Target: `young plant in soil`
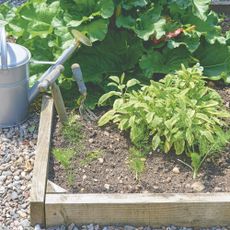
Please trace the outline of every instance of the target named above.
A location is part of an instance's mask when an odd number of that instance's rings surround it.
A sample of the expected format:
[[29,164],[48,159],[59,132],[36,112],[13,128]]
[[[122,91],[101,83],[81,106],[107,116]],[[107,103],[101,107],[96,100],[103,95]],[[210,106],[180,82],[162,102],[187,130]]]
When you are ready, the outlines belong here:
[[82,127],[79,121],[76,116],[72,115],[69,116],[68,120],[65,125],[62,126],[61,132],[63,136],[66,141],[73,145],[79,145],[83,138]]
[[82,161],[81,159],[80,165],[83,166],[90,164],[91,162],[100,158],[101,156],[102,158],[103,152],[100,150],[95,150],[90,152],[89,152],[86,154],[84,159]]
[[145,155],[142,151],[134,147],[131,147],[129,151],[130,151],[129,161],[129,165],[130,167],[135,173],[136,180],[140,180],[139,179],[140,174],[144,171],[145,167],[146,156]]
[[56,160],[64,167],[65,171],[66,171],[68,184],[71,185],[74,183],[74,178],[71,166],[71,161],[76,154],[77,153],[76,148],[81,149],[82,147],[81,143],[83,139],[82,127],[78,120],[76,116],[70,115],[67,122],[61,127],[61,132],[64,139],[67,142],[71,145],[71,148],[65,148],[67,149],[61,148],[56,148],[53,150],[53,154]]
[[102,105],[113,96],[119,97],[113,102],[113,108],[101,117],[99,121],[99,126],[102,126],[111,121],[117,124],[119,129],[129,131],[131,140],[135,146],[140,146],[147,139],[153,150],[161,149],[164,153],[169,153],[173,151],[178,155],[185,154],[191,159],[191,167],[194,173],[193,177],[195,178],[202,164],[206,158],[214,153],[217,146],[225,146],[229,140],[229,134],[227,131],[229,123],[226,118],[230,117],[230,113],[225,110],[221,96],[214,90],[205,85],[203,70],[199,65],[187,69],[182,65],[182,69],[173,74],[169,74],[159,82],[151,81],[149,85],[141,85],[140,90],[131,90],[132,87],[140,83],[135,79],[129,80],[125,85],[124,80],[124,74],[121,78],[115,77],[109,77],[112,81],[109,85],[117,88],[117,91],[111,91],[101,97],[98,104]]
[[65,171],[66,171],[68,184],[71,186],[73,184],[74,180],[74,179],[71,167],[71,160],[74,156],[77,153],[72,149],[65,149],[57,148],[53,150],[53,154],[56,160],[64,167]]

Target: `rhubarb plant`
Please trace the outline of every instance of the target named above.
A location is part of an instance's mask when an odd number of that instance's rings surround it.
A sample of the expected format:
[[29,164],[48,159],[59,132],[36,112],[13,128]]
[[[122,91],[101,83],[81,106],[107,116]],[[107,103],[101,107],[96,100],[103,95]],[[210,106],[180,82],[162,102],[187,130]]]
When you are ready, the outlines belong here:
[[[4,4],[0,4],[0,20],[6,20],[8,34],[16,38],[18,43],[28,48],[32,53],[34,59],[54,61],[64,49],[68,47],[74,40],[71,30],[75,29],[87,35],[94,44],[92,48],[83,47],[74,55],[67,65],[78,61],[81,65],[85,81],[99,92],[104,92],[108,90],[106,84],[110,75],[118,75],[124,72],[130,77],[135,72],[139,80],[143,82],[148,79],[163,77],[167,74],[179,69],[181,64],[190,67],[198,63],[204,67],[204,74],[212,80],[223,80],[230,84],[230,39],[229,32],[223,33],[220,26],[221,18],[209,8],[211,0],[188,0],[184,1],[168,0],[137,0],[133,1],[123,0],[63,0],[59,1],[51,0],[29,0],[24,4],[16,9]],[[64,75],[59,82],[63,87],[68,89],[72,86],[71,71],[67,67]],[[45,66],[32,65],[31,75],[36,75],[45,71]]]

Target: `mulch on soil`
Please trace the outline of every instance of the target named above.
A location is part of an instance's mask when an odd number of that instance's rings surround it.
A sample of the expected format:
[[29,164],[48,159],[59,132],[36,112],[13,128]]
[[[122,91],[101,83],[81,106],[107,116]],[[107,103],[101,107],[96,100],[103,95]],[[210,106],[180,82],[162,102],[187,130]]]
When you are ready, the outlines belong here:
[[[178,160],[178,156],[165,154],[158,152],[154,152],[146,158],[145,167],[144,171],[137,180],[135,176],[135,172],[131,170],[129,162],[130,153],[129,150],[131,145],[127,136],[112,125],[104,128],[100,128],[94,123],[81,120],[83,128],[83,134],[84,138],[81,145],[84,146],[76,150],[76,156],[71,160],[72,183],[68,183],[66,171],[51,155],[49,179],[62,187],[66,188],[69,192],[82,193],[146,193],[150,192],[165,193],[175,193],[196,192],[200,191],[205,192],[230,192],[230,146],[228,146],[224,152],[220,153],[220,155],[213,159],[208,159],[203,166],[197,180],[192,179],[192,171]],[[67,144],[60,133],[60,124],[57,123],[53,138],[53,147],[58,148],[68,148]],[[230,95],[230,88],[226,88],[218,90],[224,99],[226,105],[229,109]],[[98,153],[97,158],[84,164],[86,156],[94,152]]]

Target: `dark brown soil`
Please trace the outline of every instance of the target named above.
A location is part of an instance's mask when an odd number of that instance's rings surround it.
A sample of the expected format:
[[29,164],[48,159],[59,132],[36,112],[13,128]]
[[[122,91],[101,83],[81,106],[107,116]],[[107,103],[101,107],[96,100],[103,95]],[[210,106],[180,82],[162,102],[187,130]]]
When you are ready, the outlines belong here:
[[[130,155],[129,149],[131,145],[127,137],[112,126],[100,128],[93,122],[86,122],[81,120],[83,127],[84,139],[71,164],[72,178],[73,182],[69,183],[66,175],[66,171],[51,155],[51,162],[49,178],[57,184],[71,192],[80,193],[138,193],[157,192],[159,193],[174,192],[182,193],[187,192],[197,192],[202,190],[202,192],[230,192],[230,146],[215,159],[210,159],[204,164],[198,177],[196,180],[192,179],[192,172],[189,167],[180,162],[177,156],[163,154],[155,152],[148,156],[145,163],[145,169],[137,181],[135,176],[135,172],[130,169],[129,157]],[[67,144],[63,139],[60,133],[59,123],[57,122],[53,140],[53,146],[57,148],[68,148]],[[226,105],[229,109],[230,95],[230,89],[226,88],[221,90],[218,90],[223,97]],[[82,163],[89,152],[98,152],[98,158],[87,163]],[[180,160],[186,161],[185,158]]]
[[230,17],[227,17],[221,25],[222,27],[224,32],[226,32],[230,30]]

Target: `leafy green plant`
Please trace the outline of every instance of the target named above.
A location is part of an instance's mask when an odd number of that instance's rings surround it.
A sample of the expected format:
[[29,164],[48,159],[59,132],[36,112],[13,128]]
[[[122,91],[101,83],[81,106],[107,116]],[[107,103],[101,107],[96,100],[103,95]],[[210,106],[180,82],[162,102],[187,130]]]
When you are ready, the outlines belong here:
[[[0,5],[0,19],[8,21],[7,28],[8,34],[17,38],[17,43],[25,46],[32,51],[33,57],[38,60],[54,60],[59,56],[63,49],[67,48],[74,40],[70,30],[76,29],[87,35],[94,44],[93,48],[82,47],[79,51],[67,64],[77,62],[81,63],[85,81],[92,87],[97,87],[97,91],[103,92],[107,90],[106,84],[108,75],[118,75],[124,72],[130,75],[134,72],[140,72],[140,77],[151,78],[160,74],[167,74],[180,68],[181,62],[186,66],[192,66],[199,62],[204,68],[204,74],[214,80],[223,79],[226,83],[230,83],[230,52],[229,48],[230,40],[229,33],[223,34],[220,25],[221,20],[209,7],[211,0],[188,0],[184,1],[168,0],[138,0],[134,1],[120,0],[64,0],[60,1],[48,0],[29,0],[24,4],[16,9],[4,4]],[[64,75],[59,81],[63,88],[70,89],[72,84],[70,68],[66,68]],[[31,75],[41,74],[47,66],[32,65]],[[95,103],[90,97],[88,102]]]
[[146,155],[142,153],[142,151],[134,147],[132,147],[131,149],[130,147],[129,165],[132,171],[133,170],[135,172],[135,176],[136,180],[138,180],[141,173],[143,173],[143,172],[145,168]]
[[[116,24],[118,28],[124,28],[132,31],[140,38],[145,41],[151,41],[147,51],[140,60],[140,66],[146,76],[152,78],[153,74],[161,73],[166,74],[172,71],[180,68],[181,62],[188,67],[199,62],[203,65],[207,76],[215,76],[215,80],[219,79],[223,76],[224,80],[229,83],[230,82],[229,73],[230,59],[224,55],[220,58],[214,58],[220,47],[224,49],[228,53],[227,45],[229,45],[229,37],[222,32],[219,22],[221,21],[217,14],[210,10],[210,0],[197,0],[179,1],[173,0],[167,1],[163,0],[159,1],[153,1],[149,0],[143,1],[130,1],[120,0],[116,6],[117,10],[116,17]],[[206,54],[207,49],[204,48],[211,46],[213,53]],[[227,77],[220,74],[224,72],[227,73]],[[207,57],[211,57],[208,61],[208,66],[206,63]]]
[[100,98],[99,105],[103,105],[107,100],[113,96],[117,97],[113,104],[113,108],[103,115],[97,123],[102,126],[111,121],[117,124],[119,129],[124,130],[129,130],[131,141],[137,146],[142,146],[146,142],[146,138],[151,145],[153,150],[159,148],[167,154],[173,149],[178,156],[185,152],[191,159],[193,168],[201,168],[194,165],[202,164],[202,160],[206,155],[210,155],[213,151],[206,151],[203,146],[211,146],[216,144],[215,139],[221,139],[226,145],[227,139],[223,139],[224,129],[229,126],[223,119],[230,117],[230,113],[225,110],[222,100],[219,94],[214,90],[205,86],[205,82],[202,73],[203,69],[199,65],[187,69],[182,65],[182,69],[173,74],[169,74],[159,82],[151,81],[149,85],[144,85],[138,90],[130,90],[130,82],[134,82],[132,86],[139,83],[134,79],[124,84],[124,74],[120,79],[116,77],[111,77],[112,82],[111,85],[117,88],[117,91],[111,91]]
[[73,171],[71,167],[71,162],[77,151],[82,148],[82,144],[81,143],[83,139],[82,128],[81,123],[80,125],[79,121],[76,116],[72,115],[70,115],[67,122],[61,127],[61,133],[65,141],[66,141],[70,144],[71,144],[72,148],[65,148],[67,149],[61,148],[56,148],[53,150],[53,154],[55,158],[64,168],[66,172],[67,176],[67,180],[69,185],[73,185],[75,177]]
[[67,181],[69,185],[69,186],[73,186],[75,182],[75,178],[74,171],[71,169],[67,171]]

